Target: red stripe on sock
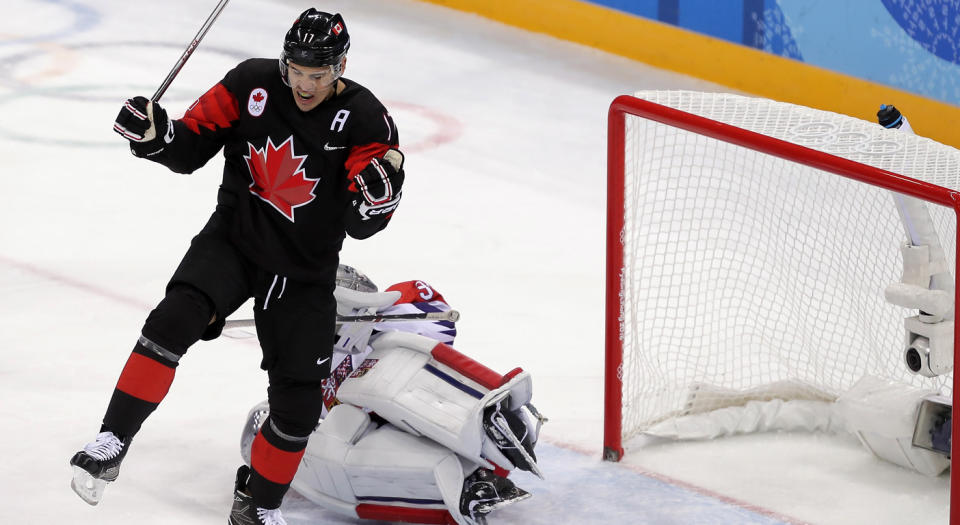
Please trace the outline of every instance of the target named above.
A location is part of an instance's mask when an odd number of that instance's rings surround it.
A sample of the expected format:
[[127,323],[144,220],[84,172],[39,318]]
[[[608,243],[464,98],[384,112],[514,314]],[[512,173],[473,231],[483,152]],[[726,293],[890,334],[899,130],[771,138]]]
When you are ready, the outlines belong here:
[[262,433],[258,433],[252,445],[251,458],[252,468],[267,480],[279,484],[290,484],[295,475],[301,459],[305,452],[305,448],[297,452],[290,452],[281,450],[271,444],[264,438]]
[[123,392],[141,400],[156,404],[161,402],[169,390],[175,375],[175,369],[167,366],[159,362],[137,353],[131,353],[118,381],[116,388]]
[[457,525],[457,523],[447,510],[437,509],[426,509],[370,504],[358,504],[355,509],[358,517],[364,519],[410,523],[414,523],[438,525]]
[[482,364],[463,354],[448,345],[439,342],[431,351],[432,356],[439,362],[453,369],[468,378],[491,390],[495,389],[503,384],[503,376],[488,368]]

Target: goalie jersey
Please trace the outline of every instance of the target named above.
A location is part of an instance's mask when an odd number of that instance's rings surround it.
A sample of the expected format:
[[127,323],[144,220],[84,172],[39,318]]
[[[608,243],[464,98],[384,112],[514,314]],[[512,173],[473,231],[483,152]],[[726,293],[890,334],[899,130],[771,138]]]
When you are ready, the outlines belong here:
[[[361,366],[371,349],[364,338],[357,338],[355,328],[349,331],[341,330],[334,346],[331,375],[324,380],[323,393],[323,417],[335,406],[341,403],[336,399],[336,392],[342,382],[356,369]],[[391,305],[377,309],[376,314],[385,315],[451,311],[450,307],[441,294],[424,281],[412,280],[394,284],[384,291],[389,292],[400,292],[400,297]],[[354,323],[358,325],[367,325],[366,330],[372,330],[371,339],[384,332],[395,331],[409,332],[428,337],[449,345],[453,344],[456,333],[455,324],[451,321],[436,321],[414,320],[383,323]],[[351,342],[355,339],[363,341],[359,348]]]

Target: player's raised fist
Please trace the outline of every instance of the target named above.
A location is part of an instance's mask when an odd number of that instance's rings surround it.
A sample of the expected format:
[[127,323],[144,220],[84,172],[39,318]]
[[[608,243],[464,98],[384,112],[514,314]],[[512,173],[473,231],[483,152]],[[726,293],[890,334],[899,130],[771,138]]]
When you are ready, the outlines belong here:
[[404,177],[403,167],[404,157],[400,150],[390,149],[384,155],[382,159],[375,158],[355,177],[355,182],[359,191],[368,206],[380,206],[399,199]]
[[150,142],[158,138],[158,129],[164,133],[164,140],[167,144],[173,140],[173,128],[167,117],[166,111],[158,104],[150,101],[144,97],[138,96],[126,101],[118,114],[114,126],[114,131],[132,142],[141,143]]

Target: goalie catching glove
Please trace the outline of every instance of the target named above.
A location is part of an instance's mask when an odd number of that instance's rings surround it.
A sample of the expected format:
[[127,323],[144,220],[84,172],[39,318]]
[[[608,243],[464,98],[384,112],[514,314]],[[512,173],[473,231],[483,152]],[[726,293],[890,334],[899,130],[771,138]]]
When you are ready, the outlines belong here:
[[404,178],[403,166],[404,156],[399,150],[389,149],[384,155],[382,159],[373,158],[367,166],[357,174],[354,181],[361,198],[355,201],[355,207],[364,221],[377,217],[388,215],[394,211],[399,204]]
[[[138,96],[127,100],[119,112],[114,125],[114,131],[130,141],[131,149],[136,156],[144,157],[159,154],[174,138],[174,128],[165,111],[160,105],[141,96]],[[160,131],[164,132],[162,137]]]

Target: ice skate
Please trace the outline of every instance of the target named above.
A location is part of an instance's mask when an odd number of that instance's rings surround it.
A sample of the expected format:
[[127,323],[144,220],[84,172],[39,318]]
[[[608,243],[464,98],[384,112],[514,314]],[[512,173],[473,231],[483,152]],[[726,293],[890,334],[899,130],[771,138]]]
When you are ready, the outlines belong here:
[[247,484],[250,474],[250,469],[245,465],[238,468],[232,509],[228,521],[228,525],[287,525],[279,509],[264,509],[255,506],[252,496],[247,493]]
[[83,450],[76,453],[70,461],[74,471],[71,487],[84,501],[91,505],[97,505],[102,497],[106,483],[116,480],[118,476],[120,465],[129,447],[131,438],[122,439],[111,432],[100,432],[94,441],[85,445]]
[[509,479],[495,475],[491,470],[480,468],[465,480],[460,503],[460,510],[463,515],[470,518],[479,525],[486,525],[486,515],[499,508],[527,499],[531,496],[528,492],[518,487]]
[[485,408],[483,420],[483,428],[486,433],[494,442],[503,454],[519,469],[531,472],[543,480],[543,474],[536,462],[536,457],[534,451],[535,439],[521,416],[516,412],[508,410],[503,400]]

